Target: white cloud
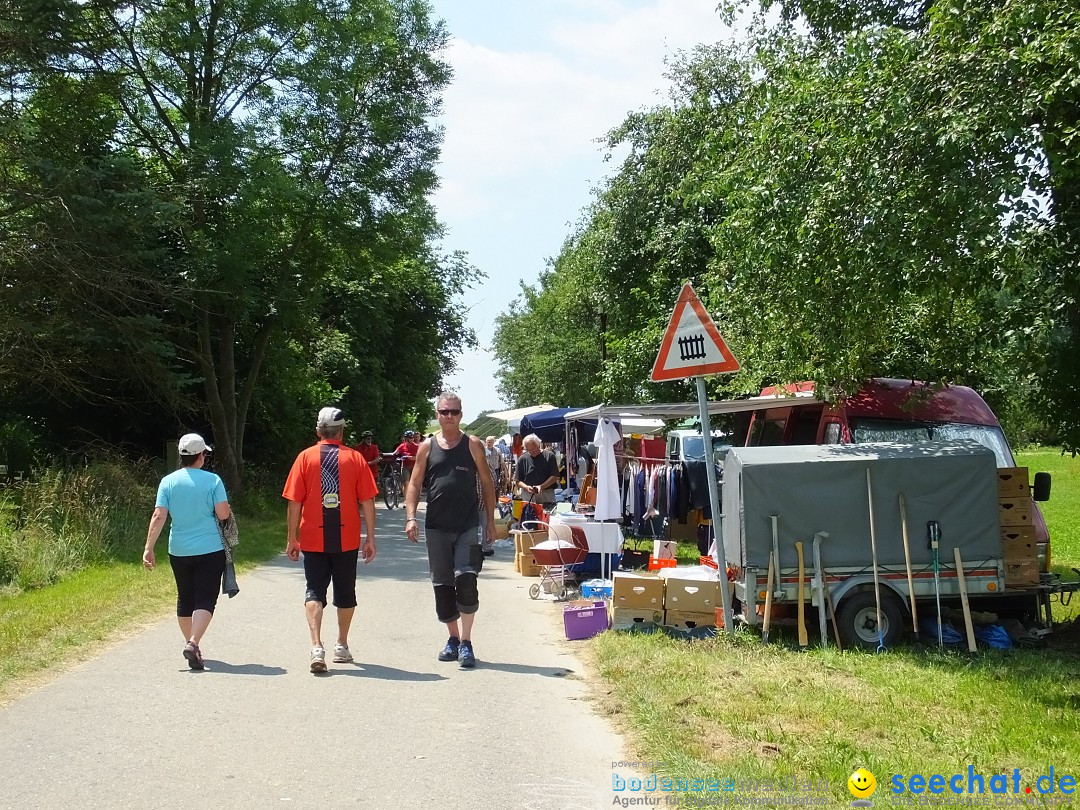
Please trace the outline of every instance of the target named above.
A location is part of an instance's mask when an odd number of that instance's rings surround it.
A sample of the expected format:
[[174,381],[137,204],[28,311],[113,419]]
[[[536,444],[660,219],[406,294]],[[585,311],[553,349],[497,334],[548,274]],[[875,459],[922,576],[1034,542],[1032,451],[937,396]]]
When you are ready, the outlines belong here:
[[[680,51],[729,37],[715,10],[715,0],[477,0],[444,0],[469,36],[456,32],[446,55],[456,74],[445,94],[442,124],[446,130],[439,170],[443,182],[433,201],[448,228],[447,247],[465,250],[489,278],[479,288],[462,293],[470,308],[468,323],[480,336],[483,349],[491,338],[494,318],[545,266],[545,259],[555,255],[589,198],[589,188],[607,172],[598,140],[631,112],[666,102],[665,60]],[[460,370],[447,381],[461,391],[470,420],[480,408],[497,407],[494,357],[482,349],[460,358]]]
[[456,38],[446,54],[455,71],[454,81],[445,94],[443,122],[446,129],[441,165],[444,187],[435,200],[444,215],[475,214],[498,208],[499,202],[476,188],[497,179],[512,184],[537,171],[552,172],[572,159],[590,155],[599,165],[600,147],[596,140],[622,121],[628,112],[662,103],[663,60],[679,50],[724,36],[724,30],[709,1],[663,0],[631,12],[612,0],[597,0],[587,7],[602,14],[588,21],[552,23],[540,36],[550,37],[551,49],[502,50]]

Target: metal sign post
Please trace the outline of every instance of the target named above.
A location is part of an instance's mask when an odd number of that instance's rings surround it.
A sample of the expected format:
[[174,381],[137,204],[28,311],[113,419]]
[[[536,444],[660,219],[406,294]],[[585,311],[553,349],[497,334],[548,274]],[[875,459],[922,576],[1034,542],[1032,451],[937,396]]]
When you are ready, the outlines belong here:
[[712,525],[715,548],[715,558],[720,576],[720,585],[724,622],[724,626],[729,636],[734,634],[731,600],[728,586],[726,552],[724,546],[722,530],[724,517],[720,509],[718,497],[714,454],[708,410],[708,402],[703,376],[695,377],[704,445],[705,449],[706,471],[712,517]]
[[715,461],[704,376],[709,374],[728,373],[739,370],[740,364],[728,348],[707,311],[689,283],[683,286],[663,338],[651,375],[652,381],[663,381],[694,378],[696,383],[711,513],[716,562],[719,570],[724,627],[729,635],[734,634],[731,600],[728,588],[726,553],[723,544],[723,515],[720,510],[715,469]]

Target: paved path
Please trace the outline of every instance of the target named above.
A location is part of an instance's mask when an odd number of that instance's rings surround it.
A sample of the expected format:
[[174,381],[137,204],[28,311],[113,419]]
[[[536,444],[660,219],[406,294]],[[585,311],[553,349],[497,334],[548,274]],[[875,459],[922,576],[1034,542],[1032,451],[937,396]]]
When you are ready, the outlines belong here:
[[[123,641],[0,709],[0,808],[216,807],[341,808],[506,808],[544,810],[610,807],[612,762],[625,759],[621,741],[593,708],[573,644],[564,640],[557,605],[527,598],[528,580],[516,575],[507,549],[488,560],[481,578],[481,608],[474,634],[479,667],[472,672],[435,660],[446,636],[435,618],[423,547],[404,540],[403,511],[379,511],[378,559],[359,573],[357,614],[351,639],[357,665],[331,665],[327,676],[309,674],[302,567],[281,557],[240,577],[241,595],[222,602],[203,645],[208,670],[190,673],[180,653],[183,641],[172,617]],[[334,641],[334,617],[328,612],[323,641]],[[165,564],[153,575],[172,576]]]

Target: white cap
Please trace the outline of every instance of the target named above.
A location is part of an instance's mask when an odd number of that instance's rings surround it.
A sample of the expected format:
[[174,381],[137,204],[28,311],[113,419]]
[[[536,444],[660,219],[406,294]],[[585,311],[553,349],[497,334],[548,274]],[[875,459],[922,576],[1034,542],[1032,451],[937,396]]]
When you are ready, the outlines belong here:
[[212,451],[212,449],[199,434],[191,433],[183,435],[179,440],[178,446],[180,455],[190,456],[194,456],[206,451]]
[[332,407],[325,407],[320,410],[317,419],[317,427],[335,427],[345,425],[345,420],[342,410]]

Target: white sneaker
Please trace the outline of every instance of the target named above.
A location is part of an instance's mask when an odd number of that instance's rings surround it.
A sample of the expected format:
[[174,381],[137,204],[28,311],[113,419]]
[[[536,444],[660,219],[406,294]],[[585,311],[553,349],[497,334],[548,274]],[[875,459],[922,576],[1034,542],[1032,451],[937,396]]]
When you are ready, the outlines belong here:
[[327,671],[325,659],[325,651],[323,647],[315,647],[311,648],[310,667],[311,673],[323,673]]
[[332,659],[334,663],[354,663],[354,658],[347,645],[337,644],[334,649],[334,653]]

